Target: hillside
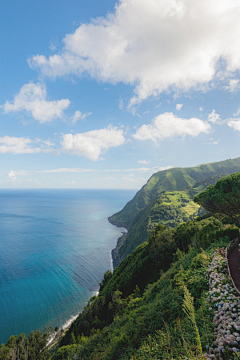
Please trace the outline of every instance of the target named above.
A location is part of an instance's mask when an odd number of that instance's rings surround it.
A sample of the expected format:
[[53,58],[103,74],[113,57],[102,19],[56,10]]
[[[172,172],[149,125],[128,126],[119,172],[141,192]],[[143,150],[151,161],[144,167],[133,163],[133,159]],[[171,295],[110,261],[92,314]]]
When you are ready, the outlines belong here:
[[153,226],[160,222],[170,227],[174,227],[203,212],[193,201],[194,195],[203,190],[208,186],[215,183],[219,178],[240,170],[240,158],[223,161],[209,164],[205,164],[194,167],[182,169],[176,168],[159,172],[155,174],[148,180],[147,184],[142,187],[131,201],[127,203],[123,209],[109,218],[110,222],[118,226],[123,226],[128,229],[128,233],[123,235],[118,241],[116,248],[112,252],[113,261],[115,267],[119,265],[122,260],[135,248],[146,240]]
[[[240,301],[236,294],[227,270],[227,263],[224,257],[226,247],[232,239],[239,237],[239,226],[233,225],[233,220],[222,215],[215,217],[204,214],[168,230],[163,223],[153,227],[147,240],[126,257],[114,271],[105,273],[97,296],[93,296],[66,333],[59,332],[60,339],[51,347],[46,346],[50,333],[43,335],[38,331],[32,333],[27,337],[23,334],[10,337],[7,343],[0,346],[0,360],[78,360],[169,360],[226,359],[236,360],[234,353],[240,351],[237,346],[240,339]],[[183,206],[179,216],[185,213],[194,214],[196,209],[189,205],[195,191],[222,176],[218,175],[196,183],[197,188],[192,188],[187,191],[168,191],[160,194],[159,209],[170,199],[177,209],[180,202]],[[240,174],[223,179],[228,184],[230,177],[238,185]],[[220,180],[215,187],[219,187]],[[225,353],[223,357],[218,355]]]
[[[239,229],[225,224],[211,217],[197,219],[181,225],[175,229],[165,230],[160,226],[153,231],[148,241],[141,245],[128,256],[113,273],[107,272],[101,284],[99,295],[92,298],[53,352],[52,360],[81,358],[83,360],[97,359],[101,360],[170,359],[197,359],[197,342],[193,324],[183,310],[183,305],[186,300],[186,292],[194,298],[194,310],[202,348],[210,347],[214,340],[213,312],[208,297],[209,286],[207,276],[209,266],[216,248],[227,245],[228,241],[239,235]],[[229,280],[229,294],[235,295]],[[195,243],[194,248],[188,250],[189,246]]]
[[173,168],[168,170],[160,171],[152,175],[148,181],[136,194],[132,200],[128,202],[122,210],[108,218],[113,225],[122,226],[128,229],[132,223],[137,213],[153,200],[160,192],[172,190],[184,190],[188,187],[193,187],[197,181],[198,182],[208,178],[214,175],[225,174],[229,174],[240,171],[240,158],[236,158],[218,162],[199,165],[195,167],[185,168]]
[[[204,216],[180,225],[176,228],[167,230],[160,225],[152,231],[148,241],[138,247],[112,272],[106,272],[102,281],[98,295],[91,298],[87,305],[60,341],[53,348],[46,349],[46,339],[38,332],[32,333],[26,339],[23,334],[19,336],[12,336],[6,345],[0,345],[0,360],[22,359],[49,360],[141,360],[198,359],[198,354],[207,351],[202,359],[210,359],[209,354],[213,354],[212,359],[216,359],[214,354],[218,354],[219,342],[214,341],[214,332],[217,328],[218,323],[212,307],[212,301],[218,300],[214,291],[213,284],[208,281],[208,276],[224,271],[225,261],[220,255],[220,247],[225,247],[229,241],[239,235],[239,229],[233,225],[229,225],[209,216]],[[220,300],[229,303],[229,294],[233,300],[233,306],[235,306],[235,295],[229,278],[224,274],[223,285],[228,287],[227,295]],[[233,344],[225,348],[227,359],[232,359]],[[195,319],[195,324],[184,310],[184,306],[188,306]],[[231,331],[234,332],[234,326],[231,325]],[[196,328],[200,337],[197,337]]]

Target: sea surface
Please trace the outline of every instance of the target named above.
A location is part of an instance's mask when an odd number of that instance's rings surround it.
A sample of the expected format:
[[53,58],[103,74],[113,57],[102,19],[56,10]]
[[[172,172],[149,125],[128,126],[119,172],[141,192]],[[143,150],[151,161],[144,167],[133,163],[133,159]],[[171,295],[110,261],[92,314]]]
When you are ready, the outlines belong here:
[[31,330],[43,330],[49,326],[62,326],[81,311],[91,296],[95,295],[105,271],[112,268],[111,257],[111,250],[115,247],[117,240],[125,229],[115,227],[108,222],[107,218],[122,208],[135,194],[135,190],[84,190],[0,190],[0,344],[7,341],[10,335],[29,334]]

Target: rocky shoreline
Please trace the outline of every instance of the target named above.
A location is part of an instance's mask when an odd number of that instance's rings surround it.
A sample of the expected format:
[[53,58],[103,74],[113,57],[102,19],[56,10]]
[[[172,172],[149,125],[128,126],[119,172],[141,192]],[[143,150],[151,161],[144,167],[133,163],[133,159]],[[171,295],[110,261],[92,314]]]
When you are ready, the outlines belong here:
[[125,230],[123,231],[122,232],[122,236],[120,236],[117,240],[117,241],[116,245],[114,249],[112,249],[111,253],[113,268],[114,269],[119,266],[119,265],[122,260],[118,255],[117,250],[120,246],[125,235],[127,234],[128,230],[122,225],[116,221],[111,219],[113,218],[112,217],[108,217],[108,220],[112,225],[123,228]]
[[116,254],[116,250],[121,243],[121,241],[123,237],[126,233],[124,232],[122,232],[122,236],[118,238],[116,246],[113,250],[112,248],[111,254],[112,258],[113,269],[115,269],[119,265],[121,261],[119,259]]

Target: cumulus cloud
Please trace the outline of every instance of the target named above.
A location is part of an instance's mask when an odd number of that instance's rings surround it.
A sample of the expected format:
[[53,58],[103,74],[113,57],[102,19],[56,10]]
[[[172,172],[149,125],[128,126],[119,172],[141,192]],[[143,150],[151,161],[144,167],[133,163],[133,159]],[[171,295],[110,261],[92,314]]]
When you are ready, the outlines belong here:
[[34,144],[34,141],[28,138],[20,137],[13,137],[5,136],[0,138],[0,154],[4,154],[8,153],[15,154],[32,154],[41,152],[41,147],[34,147],[33,142]]
[[240,113],[240,108],[239,108],[236,113],[233,114],[234,116],[238,116]]
[[25,170],[17,171],[11,170],[7,175],[11,183],[23,183],[36,185],[40,185],[42,184],[38,181],[34,179],[29,178],[29,179],[20,180],[19,177],[24,177],[29,176],[29,172],[23,171]]
[[181,110],[181,109],[183,105],[184,104],[176,104],[176,110]]
[[81,111],[76,111],[73,116],[72,118],[72,122],[75,123],[79,120],[84,120],[84,119],[92,114],[92,112],[86,113],[82,114],[84,113],[81,113]]
[[151,161],[141,160],[140,160],[136,162],[139,162],[137,163],[143,164],[147,164]]
[[240,46],[240,29],[239,25],[240,11],[240,3],[235,0],[204,0],[198,1],[186,0],[182,1],[174,0],[120,0],[117,4],[114,11],[105,17],[94,19],[89,23],[81,24],[73,34],[67,34],[63,40],[63,49],[48,58],[44,55],[35,55],[28,60],[30,67],[39,69],[46,76],[54,77],[75,74],[80,76],[85,73],[101,81],[115,83],[120,82],[135,85],[135,95],[131,100],[131,106],[149,97],[170,89],[183,91],[187,91],[191,88],[206,88],[207,84],[213,80],[231,76],[240,68],[239,50]]
[[17,171],[11,170],[7,175],[10,181],[15,183],[18,182],[19,182],[18,176],[26,176],[28,175],[26,171]]
[[99,182],[97,181],[103,181],[116,180],[116,178],[111,176],[107,176],[109,177],[95,178],[90,180],[95,181]]
[[225,87],[228,90],[233,93],[234,92],[239,88],[239,79],[230,79],[229,81],[229,85]]
[[10,181],[15,182],[19,181],[18,180],[17,175],[16,177],[17,173],[18,172],[11,170],[7,175]]
[[131,173],[130,175],[122,177],[122,181],[123,180],[130,183],[143,184],[145,183],[147,179],[140,177],[135,178]]
[[151,124],[145,124],[141,126],[133,136],[136,140],[151,140],[155,142],[158,140],[175,136],[180,136],[189,135],[194,137],[202,133],[208,133],[212,127],[208,123],[201,120],[197,118],[184,119],[178,117],[171,112],[167,112],[154,118]]
[[215,109],[213,109],[212,114],[211,112],[208,116],[208,121],[214,123],[212,124],[217,124],[221,123],[221,116],[215,112]]
[[70,181],[69,181],[63,184],[63,185],[70,186],[75,186],[76,185],[76,181],[74,180]]
[[232,128],[237,131],[240,131],[240,118],[234,118],[236,119],[232,118],[234,119],[229,119],[228,118],[227,123],[230,128]]
[[41,170],[35,172],[42,173],[77,173],[88,172],[92,172],[96,170],[91,169],[75,168],[57,168],[59,169],[55,169]]
[[99,160],[100,155],[105,152],[112,147],[117,147],[123,144],[125,140],[123,130],[116,127],[112,127],[111,125],[108,127],[103,129],[90,131],[89,132],[73,134],[67,134],[63,135],[62,142],[62,150],[68,153],[86,157],[94,161]]
[[24,111],[30,113],[33,118],[41,123],[49,122],[56,118],[62,118],[65,109],[69,107],[70,103],[70,99],[64,99],[53,101],[48,101],[47,96],[46,85],[42,83],[38,83],[36,84],[32,83],[28,83],[23,85],[18,94],[14,96],[14,100],[10,102],[8,101],[3,105],[4,113]]
[[218,141],[213,139],[214,138],[210,138],[209,141],[208,141],[203,144],[210,145],[218,145],[219,142]]

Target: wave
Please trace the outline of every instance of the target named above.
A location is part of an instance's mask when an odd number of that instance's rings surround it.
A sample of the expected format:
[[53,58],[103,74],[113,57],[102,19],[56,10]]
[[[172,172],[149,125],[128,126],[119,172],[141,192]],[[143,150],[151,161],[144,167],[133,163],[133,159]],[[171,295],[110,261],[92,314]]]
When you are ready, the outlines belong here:
[[[69,329],[71,325],[77,318],[80,314],[79,312],[78,314],[73,316],[73,315],[58,329],[60,330],[54,331],[50,334],[50,335],[46,346],[49,347],[53,345],[61,336],[61,335]],[[98,296],[99,292],[100,291],[95,291],[95,295]]]

